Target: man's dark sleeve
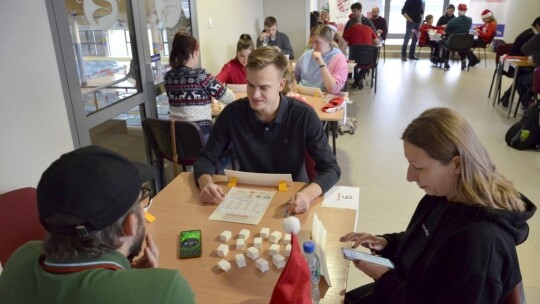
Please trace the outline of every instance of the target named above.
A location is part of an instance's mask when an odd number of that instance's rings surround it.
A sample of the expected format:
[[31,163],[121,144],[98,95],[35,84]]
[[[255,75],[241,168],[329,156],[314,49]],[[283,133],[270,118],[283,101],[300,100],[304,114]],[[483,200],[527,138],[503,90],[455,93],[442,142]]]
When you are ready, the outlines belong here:
[[289,55],[289,59],[294,59],[294,55],[292,46],[287,35],[282,33],[283,39],[283,43],[282,52]]
[[317,177],[311,181],[319,185],[324,193],[328,191],[333,186],[336,184],[340,177],[341,172],[337,162],[337,160],[331,149],[321,123],[315,111],[309,111],[307,133],[307,145],[308,151],[314,160],[315,162],[315,169],[317,172]]
[[195,181],[199,180],[199,177],[205,174],[213,175],[231,141],[229,134],[230,126],[230,107],[225,107],[216,120],[209,137],[208,140],[195,161],[193,166]]
[[533,55],[540,47],[540,34],[536,34],[536,35],[524,44],[521,49],[522,53],[527,56]]

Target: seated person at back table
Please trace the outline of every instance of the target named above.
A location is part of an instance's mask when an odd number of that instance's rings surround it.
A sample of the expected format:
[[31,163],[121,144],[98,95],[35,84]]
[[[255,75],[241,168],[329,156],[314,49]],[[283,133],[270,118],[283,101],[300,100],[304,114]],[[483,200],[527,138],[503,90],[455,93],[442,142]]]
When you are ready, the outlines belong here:
[[437,64],[441,61],[439,53],[440,49],[438,41],[430,41],[429,31],[431,30],[436,31],[440,33],[444,32],[442,27],[437,27],[433,26],[433,15],[426,15],[424,22],[420,27],[419,32],[419,36],[418,45],[429,45],[433,49],[431,58],[430,58],[433,64]]
[[298,60],[295,69],[295,78],[300,85],[320,88],[324,91],[334,94],[339,93],[347,81],[348,71],[347,59],[336,43],[334,39],[342,39],[337,34],[333,25],[328,24],[326,25],[319,25],[312,30],[310,36],[310,41],[313,48],[304,52]]
[[414,182],[426,193],[419,203],[408,226],[404,232],[376,236],[366,233],[349,233],[341,238],[341,242],[354,242],[353,249],[361,245],[375,253],[389,259],[396,265],[394,269],[379,265],[357,260],[354,265],[377,282],[346,292],[345,303],[435,303],[439,304],[470,303],[502,303],[516,285],[522,281],[517,254],[515,246],[525,242],[529,233],[527,222],[536,211],[536,206],[524,196],[499,172],[471,126],[461,115],[449,108],[433,108],[425,111],[408,125],[402,135],[404,153],[408,163],[406,178],[410,182]]
[[[364,25],[360,23],[356,23],[347,29],[344,33],[343,38],[347,41],[350,46],[359,45],[380,45],[380,40],[377,34],[373,31],[371,27]],[[355,67],[353,88],[364,89],[363,80],[365,76],[369,69],[360,69],[357,64]]]
[[372,10],[372,16],[370,20],[371,20],[375,27],[376,28],[376,32],[379,36],[382,41],[385,41],[388,33],[387,22],[381,15],[380,17],[380,11],[378,7],[373,7]]
[[[231,143],[234,145],[240,171],[263,173],[291,173],[294,181],[310,183],[306,187],[292,197],[289,203],[289,212],[302,213],[308,210],[312,201],[328,190],[338,181],[341,172],[336,159],[330,147],[321,122],[316,113],[310,106],[293,98],[280,95],[285,85],[284,73],[288,67],[288,61],[280,51],[272,47],[262,47],[253,51],[248,57],[247,72],[247,97],[240,99],[226,107],[217,118],[208,141],[194,164],[194,176],[201,189],[200,200],[204,203],[220,203],[225,197],[223,189],[212,182],[212,174],[224,153]],[[307,176],[305,165],[305,154],[307,150],[316,162],[317,177],[310,181]]]
[[286,34],[277,30],[278,27],[276,18],[271,16],[270,16],[265,19],[264,24],[264,30],[260,33],[259,37],[256,42],[257,48],[265,45],[276,47],[277,49],[282,51],[285,55],[289,55],[289,59],[294,59],[294,55],[292,47],[288,37]]
[[[473,48],[486,47],[494,38],[496,34],[497,23],[495,18],[493,14],[490,10],[487,9],[482,12],[481,17],[484,23],[484,24],[480,26],[475,28],[476,33],[478,34],[477,38],[473,41]],[[469,52],[469,65],[473,66],[479,63],[480,59],[472,52]]]
[[242,34],[237,44],[236,53],[236,57],[223,66],[220,72],[216,77],[217,80],[223,84],[246,84],[246,71],[245,66],[247,62],[248,55],[253,51],[254,47],[253,42],[249,34]]
[[206,140],[212,128],[212,117],[211,113],[212,97],[224,103],[231,103],[235,98],[234,93],[223,85],[204,69],[197,67],[199,58],[199,44],[195,38],[187,34],[181,33],[177,33],[174,38],[170,59],[171,70],[166,73],[164,84],[169,101],[169,115],[172,119],[195,122],[199,125]]
[[[458,17],[450,19],[445,29],[445,32],[447,36],[458,33],[469,33],[472,25],[472,19],[465,15],[468,9],[466,4],[458,4]],[[470,52],[458,52],[461,60],[461,68],[463,71],[466,67],[466,59]],[[445,51],[443,56],[444,58],[444,69],[446,70],[450,68],[450,66],[448,62],[450,53],[449,51]]]
[[451,19],[455,18],[454,11],[455,13],[455,7],[453,4],[449,4],[447,7],[445,14],[444,14],[441,16],[436,24],[437,27],[447,28],[446,27],[448,23]]
[[10,256],[0,277],[0,297],[2,303],[76,303],[83,304],[98,303],[102,304],[125,303],[195,303],[195,296],[186,279],[176,270],[158,269],[159,251],[151,236],[145,232],[144,207],[150,203],[150,191],[141,187],[143,182],[156,178],[155,168],[143,163],[133,163],[117,153],[96,145],[81,148],[63,155],[46,169],[37,185],[37,206],[40,222],[48,232],[43,241],[31,241],[22,246]]

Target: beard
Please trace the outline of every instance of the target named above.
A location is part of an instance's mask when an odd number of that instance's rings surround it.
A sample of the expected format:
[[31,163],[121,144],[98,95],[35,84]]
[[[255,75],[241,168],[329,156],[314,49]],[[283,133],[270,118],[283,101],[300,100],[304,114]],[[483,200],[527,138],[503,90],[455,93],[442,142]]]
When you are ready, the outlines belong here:
[[143,223],[142,217],[140,213],[137,213],[137,217],[139,225],[138,224],[138,229],[137,234],[134,241],[129,250],[128,260],[133,263],[134,258],[138,256],[140,254],[145,236],[145,227]]

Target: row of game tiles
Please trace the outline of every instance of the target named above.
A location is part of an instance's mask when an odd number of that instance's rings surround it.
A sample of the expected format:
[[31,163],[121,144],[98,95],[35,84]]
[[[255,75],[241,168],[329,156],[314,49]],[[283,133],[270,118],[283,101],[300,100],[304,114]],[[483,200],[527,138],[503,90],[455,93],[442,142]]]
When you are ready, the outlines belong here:
[[[262,240],[267,239],[272,244],[268,251],[269,255],[272,256],[272,262],[277,269],[280,269],[284,267],[286,263],[285,256],[289,256],[291,251],[291,235],[286,233],[283,242],[286,246],[282,256],[280,253],[280,245],[278,244],[283,234],[279,231],[274,231],[269,234],[269,228],[262,228],[259,234],[259,237],[254,237],[254,246],[248,248],[246,251],[247,256],[251,259],[255,261],[256,268],[263,272],[269,271],[269,265],[268,261],[260,256],[259,250],[262,249]],[[250,237],[250,231],[247,229],[242,229],[236,242],[236,250],[245,250],[245,241]],[[238,268],[246,267],[246,261],[243,253],[235,254],[235,261]],[[229,250],[229,246],[225,244],[218,245],[217,252],[218,256],[223,257],[227,257]],[[221,270],[227,272],[232,268],[231,263],[224,259],[223,259],[218,262],[217,267]],[[220,241],[227,242],[232,238],[232,231],[226,230],[220,234]]]

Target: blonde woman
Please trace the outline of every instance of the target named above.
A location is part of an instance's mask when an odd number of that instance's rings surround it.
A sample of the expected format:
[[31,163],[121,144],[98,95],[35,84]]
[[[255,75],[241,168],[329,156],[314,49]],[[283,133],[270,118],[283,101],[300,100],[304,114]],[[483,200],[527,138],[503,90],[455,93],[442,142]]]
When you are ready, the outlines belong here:
[[334,94],[339,92],[343,87],[347,79],[348,71],[347,60],[345,56],[334,41],[336,33],[333,25],[319,25],[311,31],[310,37],[310,41],[312,48],[304,52],[297,62],[295,70],[295,78],[300,85],[320,88],[324,91]]
[[415,183],[427,193],[420,202],[405,232],[375,236],[365,233],[349,233],[340,239],[344,242],[353,242],[353,249],[361,245],[370,249],[374,253],[393,260],[395,269],[360,261],[354,261],[355,266],[375,280],[376,284],[363,286],[346,294],[346,303],[501,303],[522,279],[515,247],[526,240],[529,230],[526,222],[536,212],[536,206],[516,190],[512,184],[499,172],[468,122],[456,112],[447,108],[428,109],[411,122],[402,135],[405,156],[408,162],[407,180]]

